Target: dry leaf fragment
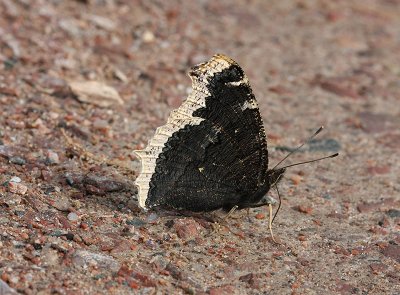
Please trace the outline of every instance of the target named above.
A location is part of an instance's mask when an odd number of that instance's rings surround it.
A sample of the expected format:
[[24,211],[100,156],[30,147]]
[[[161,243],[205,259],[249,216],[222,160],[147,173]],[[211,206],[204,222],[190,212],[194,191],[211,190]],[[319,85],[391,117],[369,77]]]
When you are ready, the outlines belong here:
[[69,82],[69,85],[72,91],[80,102],[88,103],[102,107],[108,107],[116,103],[123,104],[123,101],[116,90],[114,88],[97,81],[87,81],[81,82],[75,81],[77,82]]

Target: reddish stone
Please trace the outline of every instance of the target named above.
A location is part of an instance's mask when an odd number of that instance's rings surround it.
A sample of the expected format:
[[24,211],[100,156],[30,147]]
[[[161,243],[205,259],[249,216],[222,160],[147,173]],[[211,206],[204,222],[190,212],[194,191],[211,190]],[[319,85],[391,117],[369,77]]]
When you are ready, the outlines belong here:
[[378,142],[390,148],[396,149],[400,148],[400,134],[388,133],[390,134],[385,134],[381,136],[378,140]]
[[88,183],[85,187],[88,194],[98,195],[103,196],[101,195],[105,195],[105,191],[95,186],[89,184]]
[[209,292],[210,295],[228,295],[235,294],[235,287],[231,285],[226,285],[224,286],[218,287],[210,289]]
[[398,202],[394,202],[396,201],[392,198],[387,198],[385,199],[378,201],[380,202],[372,203],[367,203],[359,204],[357,207],[358,211],[361,213],[366,213],[381,210],[383,206],[384,207],[390,207],[398,205]]
[[346,85],[343,85],[342,83],[335,81],[330,81],[324,80],[326,81],[320,81],[319,84],[321,88],[327,91],[343,97],[349,97],[354,99],[358,99],[361,97],[360,96],[357,92]]
[[70,229],[71,227],[71,225],[67,218],[66,218],[62,215],[61,214],[57,216],[58,220],[64,229]]
[[21,118],[13,119],[12,120],[11,118],[6,120],[6,123],[10,128],[15,129],[22,129],[26,128],[26,124],[25,123]]
[[311,213],[313,209],[312,208],[307,206],[299,205],[297,208],[298,211],[302,213],[308,214],[312,214]]
[[300,257],[296,260],[303,266],[309,266],[311,262],[308,260]]
[[81,228],[84,230],[88,230],[89,229],[89,225],[85,222],[81,222],[80,227]]
[[171,263],[168,263],[165,269],[167,271],[168,271],[171,276],[175,279],[181,281],[187,280],[188,278],[189,277],[178,268],[178,267]]
[[228,245],[226,245],[225,247],[224,245],[224,250],[226,250],[230,252],[237,252],[237,248],[232,247]]
[[298,289],[300,286],[301,285],[299,281],[297,281],[295,282],[291,285],[292,290],[293,289]]
[[20,235],[21,238],[25,240],[28,240],[29,239],[29,235],[25,232],[22,232]]
[[117,277],[114,279],[117,283],[122,284],[126,282],[126,280],[122,277]]
[[245,239],[245,233],[242,231],[238,231],[234,233],[235,235],[241,239]]
[[16,194],[23,195],[27,192],[28,189],[27,186],[24,185],[20,183],[13,182],[9,182],[8,187],[9,191]]
[[301,182],[302,178],[300,175],[296,174],[294,176],[293,174],[290,178],[293,184],[296,185],[297,185]]
[[398,270],[392,270],[394,271],[389,271],[385,273],[385,274],[389,281],[389,283],[393,283],[395,285],[400,285],[400,276]]
[[367,171],[369,174],[376,175],[386,174],[390,172],[391,169],[390,166],[386,165],[381,165],[383,166],[371,166],[367,168]]
[[371,212],[376,211],[379,209],[378,205],[375,203],[364,203],[357,205],[357,208],[360,213],[367,213]]
[[391,197],[390,198],[386,198],[381,201],[380,204],[383,206],[389,207],[396,206],[400,206],[400,202],[399,201],[395,201],[395,199]]
[[306,241],[307,239],[305,235],[301,234],[299,234],[298,239],[300,241]]
[[282,95],[290,95],[293,93],[290,90],[285,87],[281,85],[275,85],[277,86],[272,86],[268,88],[269,91]]
[[382,250],[382,254],[395,260],[400,263],[400,247],[399,245],[395,245],[389,244]]
[[251,288],[258,289],[259,287],[259,281],[257,277],[258,276],[253,273],[249,273],[249,274],[239,277],[239,280],[243,282],[246,282]]
[[375,274],[380,274],[378,273],[382,272],[388,268],[387,265],[386,265],[382,263],[373,263],[368,266],[370,267],[372,272]]
[[114,248],[114,244],[112,242],[108,241],[105,241],[98,244],[98,247],[99,245],[101,251],[106,252],[110,251]]
[[325,17],[326,19],[331,22],[337,22],[339,20],[343,19],[344,17],[343,13],[336,11],[331,11],[329,12],[325,15]]
[[139,289],[139,284],[132,279],[128,278],[126,281],[130,288],[135,289]]
[[31,260],[32,263],[36,265],[38,265],[42,262],[41,261],[39,257],[33,257]]
[[350,252],[348,250],[341,246],[335,246],[334,249],[334,253],[337,254],[341,254],[347,256],[351,255],[350,254]]
[[52,171],[51,171],[47,169],[42,169],[41,172],[41,176],[43,180],[47,182],[51,180],[53,176],[53,175]]
[[336,291],[337,290],[339,294],[355,294],[355,291],[358,289],[352,285],[346,283],[340,282],[338,282]]
[[201,229],[201,227],[195,220],[187,218],[189,219],[179,219],[175,221],[173,226],[177,233],[178,237],[182,238],[183,239],[193,239],[199,236],[199,232]]
[[358,114],[358,118],[360,122],[362,128],[365,132],[370,133],[381,133],[385,131],[390,131],[394,130],[399,123],[399,119],[393,116],[387,114],[381,113],[362,112]]
[[113,254],[115,254],[129,252],[131,251],[131,242],[126,241],[122,241],[122,242],[116,244],[114,248],[112,249],[110,253]]
[[268,139],[270,140],[277,141],[281,139],[282,137],[280,135],[273,133],[268,133]]
[[387,242],[379,241],[381,242],[377,242],[376,245],[382,250],[386,248],[388,244]]
[[117,273],[118,276],[123,277],[128,277],[132,275],[133,271],[133,270],[128,267],[128,266],[124,264],[125,265],[122,265],[119,269]]
[[381,227],[375,226],[374,226],[370,228],[369,231],[375,234],[387,235],[388,233],[389,232],[385,229]]
[[383,217],[379,222],[378,224],[382,227],[386,228],[390,227],[390,222],[388,218],[387,217]]
[[261,213],[257,213],[259,214],[256,214],[255,218],[260,220],[261,219],[265,219],[265,214]]
[[15,88],[6,87],[4,86],[0,86],[0,93],[6,95],[14,96],[18,96],[17,91]]
[[319,220],[314,219],[312,220],[316,225],[321,226],[322,226],[322,222]]
[[236,270],[237,272],[237,268],[234,266],[229,266],[225,267],[223,271],[224,273],[224,277],[227,278],[233,278],[235,275]]
[[146,287],[156,287],[157,285],[156,281],[152,279],[147,275],[137,272],[133,274],[134,278],[141,282],[142,285]]
[[283,256],[284,254],[284,252],[280,251],[276,252],[275,251],[272,255],[273,258],[277,258]]

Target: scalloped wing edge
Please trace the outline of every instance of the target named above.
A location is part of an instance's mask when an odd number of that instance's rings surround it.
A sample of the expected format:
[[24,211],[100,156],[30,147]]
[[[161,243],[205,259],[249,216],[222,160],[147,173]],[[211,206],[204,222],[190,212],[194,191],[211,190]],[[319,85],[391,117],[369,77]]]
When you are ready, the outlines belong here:
[[[148,143],[147,148],[133,151],[141,162],[141,171],[134,184],[138,187],[138,194],[139,206],[147,210],[146,202],[150,188],[151,179],[156,167],[156,162],[164,147],[169,138],[176,132],[188,125],[198,125],[205,119],[198,117],[193,117],[192,114],[197,110],[206,106],[206,98],[210,96],[207,86],[209,77],[212,77],[215,73],[219,73],[233,64],[237,65],[237,63],[225,55],[220,54],[216,54],[207,62],[194,66],[189,73],[192,83],[192,91],[187,98],[178,109],[172,111],[170,114],[166,124],[157,128],[153,137]],[[247,83],[247,79],[245,76],[242,83]]]

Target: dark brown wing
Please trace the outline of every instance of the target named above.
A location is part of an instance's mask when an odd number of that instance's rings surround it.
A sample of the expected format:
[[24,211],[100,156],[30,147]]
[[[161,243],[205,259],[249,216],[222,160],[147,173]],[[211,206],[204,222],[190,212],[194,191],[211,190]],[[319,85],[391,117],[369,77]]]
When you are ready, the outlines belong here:
[[[243,200],[246,196],[251,197],[258,189],[265,178],[268,165],[268,157],[266,140],[263,125],[256,101],[247,79],[239,65],[224,55],[216,55],[209,62],[194,67],[190,73],[193,83],[194,94],[190,95],[180,108],[171,115],[167,125],[158,128],[172,130],[155,155],[151,154],[156,137],[162,132],[157,131],[155,136],[146,149],[155,165],[152,169],[143,165],[142,172],[153,172],[146,177],[139,176],[139,185],[149,178],[147,195],[139,196],[144,202],[146,208],[157,206],[163,206],[196,211],[208,211],[236,204]],[[186,122],[181,122],[171,119],[177,111],[189,116]]]

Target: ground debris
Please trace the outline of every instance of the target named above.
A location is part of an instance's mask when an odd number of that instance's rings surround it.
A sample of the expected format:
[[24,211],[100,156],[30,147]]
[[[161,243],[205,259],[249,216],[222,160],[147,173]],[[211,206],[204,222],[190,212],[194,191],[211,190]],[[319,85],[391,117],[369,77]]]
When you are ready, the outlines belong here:
[[122,105],[123,101],[117,91],[113,88],[100,82],[94,81],[88,81],[84,82],[68,82],[72,92],[76,95],[77,99],[82,102],[92,104],[101,107],[109,107],[113,105],[118,104]]

